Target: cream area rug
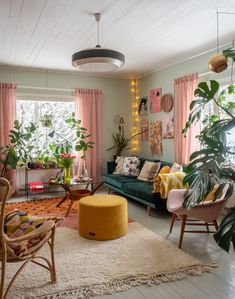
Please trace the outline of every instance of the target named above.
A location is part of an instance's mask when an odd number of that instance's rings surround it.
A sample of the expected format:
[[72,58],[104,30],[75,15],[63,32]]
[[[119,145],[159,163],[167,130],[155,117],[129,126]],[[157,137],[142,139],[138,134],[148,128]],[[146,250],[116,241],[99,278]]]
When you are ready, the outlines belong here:
[[[169,242],[138,223],[134,222],[129,224],[129,230],[127,235],[119,239],[108,241],[100,241],[88,240],[80,237],[77,231],[67,228],[58,228],[56,234],[56,248],[55,252],[56,256],[57,284],[53,285],[49,283],[50,279],[49,274],[46,270],[31,263],[27,265],[25,269],[18,278],[9,294],[9,298],[14,299],[42,298],[45,299],[71,299],[84,298],[124,291],[131,287],[143,284],[151,285],[171,281],[183,279],[187,275],[200,275],[204,272],[210,270],[210,266],[203,265],[197,260],[176,247]],[[8,264],[7,271],[9,277],[12,277],[13,272],[16,268],[17,264]],[[48,255],[48,250],[46,248],[40,251],[43,254]]]

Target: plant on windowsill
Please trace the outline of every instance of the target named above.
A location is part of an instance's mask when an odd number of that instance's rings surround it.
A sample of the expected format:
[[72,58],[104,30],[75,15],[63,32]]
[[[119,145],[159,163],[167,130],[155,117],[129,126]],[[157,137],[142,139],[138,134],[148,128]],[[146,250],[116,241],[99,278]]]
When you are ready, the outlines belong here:
[[[235,87],[232,83],[226,90],[219,92],[220,87],[218,82],[212,80],[209,85],[205,82],[200,82],[194,93],[197,99],[191,103],[190,107],[191,111],[183,133],[186,134],[190,126],[201,120],[203,110],[208,103],[213,103],[219,110],[219,114],[208,116],[204,123],[204,127],[201,132],[197,137],[201,145],[202,149],[191,154],[190,161],[185,170],[187,174],[184,179],[184,184],[189,183],[190,187],[186,192],[183,207],[189,208],[203,202],[207,195],[212,191],[216,184],[219,184],[219,187],[215,193],[215,200],[219,198],[221,191],[227,183],[229,187],[227,191],[226,198],[230,197],[234,191],[235,175],[235,168],[231,166],[229,159],[229,155],[235,155],[235,154],[226,143],[226,135],[228,131],[235,127],[235,117],[231,110],[235,104],[229,100],[229,95],[235,94]],[[229,252],[230,246],[232,242],[235,250],[235,207],[232,207],[223,219],[217,231],[213,237],[220,247]]]
[[33,135],[36,129],[35,123],[29,123],[31,125],[25,126],[17,120],[15,120],[13,129],[10,131],[9,138],[10,142],[5,146],[0,146],[0,160],[1,172],[0,177],[7,177],[7,172],[11,169],[16,169],[17,166],[22,166],[26,165],[28,159],[31,152],[34,147],[32,144]]

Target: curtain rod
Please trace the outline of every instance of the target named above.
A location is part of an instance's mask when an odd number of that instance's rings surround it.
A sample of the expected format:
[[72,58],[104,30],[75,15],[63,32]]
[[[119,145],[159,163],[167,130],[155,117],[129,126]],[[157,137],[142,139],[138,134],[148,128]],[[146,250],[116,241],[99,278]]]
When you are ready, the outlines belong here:
[[74,89],[72,88],[67,89],[63,88],[57,88],[43,87],[31,86],[17,85],[17,88],[28,89],[46,90],[56,91],[60,91],[73,92],[75,91],[75,87]]

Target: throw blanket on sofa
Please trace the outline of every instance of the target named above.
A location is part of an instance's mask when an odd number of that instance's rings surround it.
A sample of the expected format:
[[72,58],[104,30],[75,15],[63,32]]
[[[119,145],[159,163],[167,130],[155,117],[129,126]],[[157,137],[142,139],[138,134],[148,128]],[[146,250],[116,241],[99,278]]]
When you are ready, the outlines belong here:
[[175,172],[173,173],[167,173],[159,174],[155,179],[153,183],[153,193],[157,193],[160,192],[161,199],[162,198],[163,198],[167,199],[169,191],[173,189],[180,189],[185,188],[183,185],[183,178],[184,178],[186,174],[183,172]]

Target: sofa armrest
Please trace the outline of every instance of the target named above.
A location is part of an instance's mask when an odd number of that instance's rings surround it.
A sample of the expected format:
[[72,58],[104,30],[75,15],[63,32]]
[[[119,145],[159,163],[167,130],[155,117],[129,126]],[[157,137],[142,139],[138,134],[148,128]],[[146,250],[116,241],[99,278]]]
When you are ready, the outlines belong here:
[[108,162],[107,163],[107,172],[108,174],[112,174],[114,171],[116,167],[116,163],[114,161],[110,161]]

